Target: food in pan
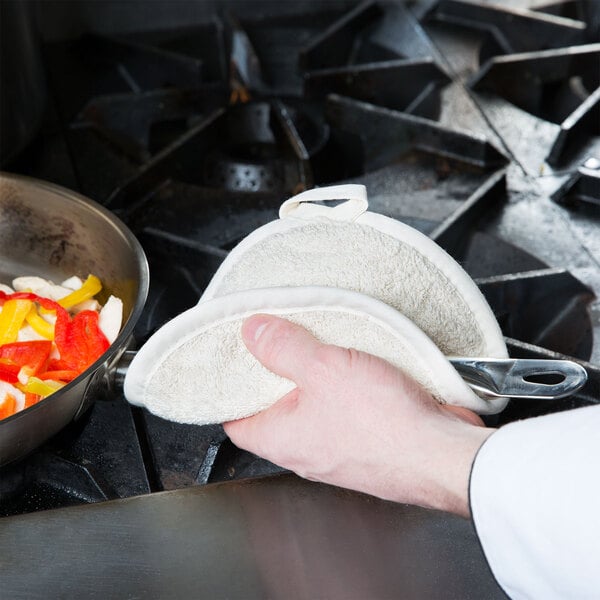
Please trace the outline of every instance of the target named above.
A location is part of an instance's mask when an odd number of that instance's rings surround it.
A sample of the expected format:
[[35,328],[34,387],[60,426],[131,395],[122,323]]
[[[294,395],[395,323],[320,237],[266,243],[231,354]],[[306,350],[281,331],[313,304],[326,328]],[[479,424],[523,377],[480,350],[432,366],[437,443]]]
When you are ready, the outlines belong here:
[[101,356],[118,335],[122,323],[123,307],[122,300],[111,295],[102,307],[96,297],[102,288],[101,280],[90,274],[84,282],[79,277],[71,277],[59,285],[39,277],[19,277],[13,280],[12,286],[0,284],[0,420],[32,405],[68,384]]

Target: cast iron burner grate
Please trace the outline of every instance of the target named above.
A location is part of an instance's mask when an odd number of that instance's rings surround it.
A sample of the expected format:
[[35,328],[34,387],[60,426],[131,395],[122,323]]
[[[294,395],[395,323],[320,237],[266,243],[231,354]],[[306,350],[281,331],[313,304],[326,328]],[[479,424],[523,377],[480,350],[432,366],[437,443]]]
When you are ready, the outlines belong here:
[[[562,165],[575,153],[575,149],[589,141],[590,136],[600,136],[600,49],[599,38],[600,5],[595,2],[564,3],[556,2],[549,5],[547,13],[541,6],[534,10],[523,10],[507,7],[486,5],[483,1],[441,0],[429,16],[439,21],[453,23],[485,32],[486,40],[481,46],[480,57],[481,69],[471,80],[472,89],[497,94],[519,107],[541,118],[561,125],[561,129],[547,156],[548,164]],[[575,18],[561,16],[561,5],[565,5],[565,12]]]
[[[164,323],[195,303],[228,251],[247,234],[275,217],[284,198],[314,185],[358,181],[367,184],[372,210],[400,219],[429,235],[464,265],[491,303],[514,357],[573,357],[588,367],[589,383],[575,397],[555,402],[512,402],[493,424],[600,402],[600,306],[595,298],[600,292],[599,180],[600,150],[592,123],[597,119],[599,17],[594,2],[555,2],[538,10],[492,6],[472,1],[442,0],[416,3],[340,2],[308,5],[240,3],[189,28],[128,35],[87,35],[78,40],[47,45],[45,54],[53,101],[40,136],[10,170],[48,179],[80,191],[116,212],[139,237],[150,262],[151,284],[147,305],[135,329],[135,344],[141,344]],[[72,424],[32,456],[3,470],[0,479],[0,514],[5,515],[278,472],[279,468],[233,447],[220,426],[200,427],[171,423],[128,405],[119,392],[105,390],[82,419]]]

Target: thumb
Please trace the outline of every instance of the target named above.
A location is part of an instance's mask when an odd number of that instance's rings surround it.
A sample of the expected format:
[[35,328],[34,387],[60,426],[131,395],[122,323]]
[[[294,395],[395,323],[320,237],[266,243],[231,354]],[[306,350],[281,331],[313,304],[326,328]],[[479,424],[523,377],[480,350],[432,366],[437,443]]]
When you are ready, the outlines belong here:
[[302,383],[310,369],[315,353],[322,345],[316,338],[303,328],[284,319],[269,315],[261,314],[252,316],[245,321],[242,327],[242,337],[247,348],[266,368],[278,375],[293,380],[298,386]]

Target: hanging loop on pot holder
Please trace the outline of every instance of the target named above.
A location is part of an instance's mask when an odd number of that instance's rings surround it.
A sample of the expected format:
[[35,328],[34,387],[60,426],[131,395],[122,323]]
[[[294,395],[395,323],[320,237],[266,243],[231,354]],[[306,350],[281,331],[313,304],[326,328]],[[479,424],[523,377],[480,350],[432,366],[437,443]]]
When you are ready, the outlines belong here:
[[[353,222],[368,210],[368,203],[366,186],[358,184],[345,184],[308,190],[290,198],[281,205],[279,213],[280,218],[290,217],[306,219],[322,216],[332,219]],[[346,200],[335,206],[328,206],[310,203],[320,201],[338,201]]]

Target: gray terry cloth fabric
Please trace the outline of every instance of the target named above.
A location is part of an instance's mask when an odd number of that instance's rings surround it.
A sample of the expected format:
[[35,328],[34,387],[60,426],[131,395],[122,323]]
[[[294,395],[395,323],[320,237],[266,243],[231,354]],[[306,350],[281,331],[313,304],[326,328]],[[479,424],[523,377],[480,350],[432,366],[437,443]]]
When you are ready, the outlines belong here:
[[198,304],[161,328],[141,349],[128,369],[125,382],[125,395],[131,403],[144,406],[156,415],[178,422],[198,424],[216,423],[248,416],[266,408],[294,388],[294,383],[268,371],[246,349],[241,338],[240,329],[245,318],[259,312],[276,314],[304,326],[323,342],[358,349],[381,357],[412,376],[440,401],[470,408],[482,413],[499,412],[505,405],[505,399],[489,401],[478,398],[464,382],[432,341],[413,323],[395,310],[380,301],[356,292],[324,287],[261,289],[235,293]]
[[435,342],[445,355],[502,358],[508,356],[502,334],[491,310],[475,283],[453,259],[431,240],[412,228],[381,215],[366,213],[354,222],[338,221],[321,217],[310,220],[287,218],[272,222],[253,232],[234,249],[222,264],[202,297],[200,302],[237,291],[269,287],[318,285],[357,291],[381,300],[406,316],[416,324]]

